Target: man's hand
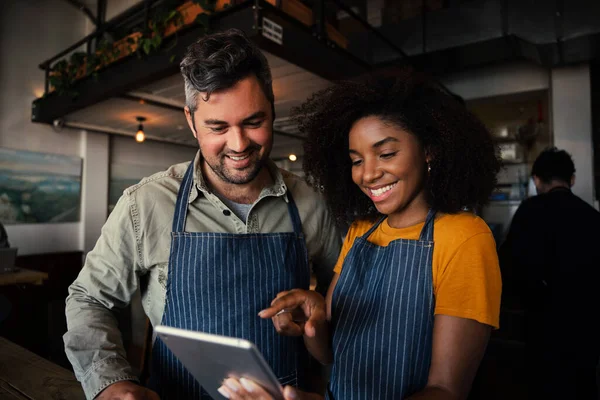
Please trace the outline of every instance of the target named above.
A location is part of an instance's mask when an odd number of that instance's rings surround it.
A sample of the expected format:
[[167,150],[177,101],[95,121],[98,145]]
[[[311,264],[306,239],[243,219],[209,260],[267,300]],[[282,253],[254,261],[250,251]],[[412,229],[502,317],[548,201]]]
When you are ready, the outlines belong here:
[[120,381],[109,386],[101,392],[99,396],[96,397],[96,400],[160,400],[158,394],[131,381]]
[[[273,400],[272,396],[260,386],[250,380],[242,378],[238,380],[233,378],[229,378],[224,381],[222,386],[218,390],[223,396],[231,400]],[[283,391],[284,399],[287,400],[323,400],[323,396],[313,393],[302,392],[290,386],[286,386]]]
[[314,291],[298,289],[281,292],[277,296],[272,302],[270,307],[260,312],[259,315],[262,318],[271,318],[276,329],[279,334],[289,336],[300,336],[305,335],[311,338],[316,336],[316,327],[321,324],[327,323],[326,303],[322,295]]

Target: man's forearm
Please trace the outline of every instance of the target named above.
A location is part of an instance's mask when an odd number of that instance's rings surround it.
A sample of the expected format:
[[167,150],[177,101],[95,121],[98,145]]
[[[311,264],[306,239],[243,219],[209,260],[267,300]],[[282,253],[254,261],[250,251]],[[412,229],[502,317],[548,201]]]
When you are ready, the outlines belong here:
[[81,382],[87,398],[91,399],[112,383],[124,380],[137,380],[127,360],[116,318],[113,312],[86,294],[76,283],[71,286],[66,308],[68,331],[64,334],[65,351],[73,367],[77,379]]

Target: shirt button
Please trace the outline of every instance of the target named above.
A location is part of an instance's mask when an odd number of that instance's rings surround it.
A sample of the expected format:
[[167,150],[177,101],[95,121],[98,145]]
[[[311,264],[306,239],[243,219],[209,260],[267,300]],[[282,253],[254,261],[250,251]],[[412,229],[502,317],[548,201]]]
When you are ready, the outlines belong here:
[[223,209],[223,214],[226,216],[230,216],[231,214],[231,212],[229,210],[225,209],[224,211]]

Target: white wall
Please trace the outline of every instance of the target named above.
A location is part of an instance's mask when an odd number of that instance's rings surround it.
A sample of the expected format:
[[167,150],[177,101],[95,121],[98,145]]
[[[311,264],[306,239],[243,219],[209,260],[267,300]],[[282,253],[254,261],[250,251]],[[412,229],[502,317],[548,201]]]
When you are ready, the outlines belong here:
[[554,145],[569,152],[573,157],[576,169],[576,182],[572,190],[577,195],[592,205],[595,205],[592,134],[591,99],[590,76],[589,66],[587,64],[578,66],[554,69],[551,76],[552,82],[552,100],[554,135]]
[[105,134],[86,132],[82,132],[82,141],[81,150],[84,160],[82,194],[82,216],[83,224],[81,238],[82,243],[81,247],[86,253],[92,249],[101,233],[101,229],[107,217],[108,199],[108,187],[109,173],[108,169],[109,161],[109,136]]
[[83,14],[67,3],[47,0],[34,2],[14,1],[3,1],[0,10],[0,146],[7,147],[72,155],[79,155],[79,133],[75,131],[63,131],[58,133],[46,125],[31,123],[31,104],[34,99],[43,94],[44,72],[37,67],[41,62],[51,57],[83,37],[85,30],[85,19]]
[[[80,156],[81,132],[67,129],[57,133],[50,126],[31,123],[31,102],[43,93],[44,73],[37,67],[41,62],[51,57],[83,37],[85,30],[85,16],[66,2],[49,0],[29,1],[11,1],[0,2],[0,147],[76,156]],[[76,250],[81,248],[80,237],[81,223],[65,223],[61,224],[12,225],[6,226],[11,244],[19,247],[19,254],[27,254],[60,251]]]

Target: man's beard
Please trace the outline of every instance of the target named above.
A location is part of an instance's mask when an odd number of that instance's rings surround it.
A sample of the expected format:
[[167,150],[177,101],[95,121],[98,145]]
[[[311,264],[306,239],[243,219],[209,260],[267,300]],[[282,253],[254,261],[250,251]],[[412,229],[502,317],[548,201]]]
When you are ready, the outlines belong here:
[[[228,155],[222,154],[219,155],[219,162],[214,164],[209,162],[205,157],[203,157],[206,163],[217,176],[224,182],[232,184],[246,184],[254,180],[265,165],[269,155],[265,153],[262,158],[259,158],[255,160],[246,168],[242,170],[230,169],[225,164],[225,160]],[[250,153],[249,157],[252,158],[260,153],[261,147],[257,145],[249,149]]]

